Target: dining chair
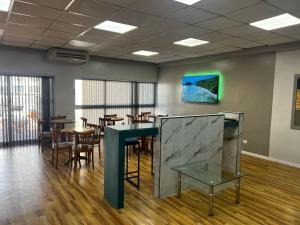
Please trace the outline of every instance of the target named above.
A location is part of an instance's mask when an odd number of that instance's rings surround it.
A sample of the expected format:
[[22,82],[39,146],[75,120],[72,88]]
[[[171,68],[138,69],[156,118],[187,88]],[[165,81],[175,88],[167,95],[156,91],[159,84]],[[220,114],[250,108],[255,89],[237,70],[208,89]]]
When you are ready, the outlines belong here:
[[51,131],[43,131],[43,127],[45,123],[46,122],[40,119],[38,119],[37,125],[38,141],[38,146],[41,147],[43,153],[44,147],[47,143],[50,143],[51,144],[52,137],[51,135]]
[[[75,149],[75,169],[77,165],[77,161],[78,161],[80,166],[81,166],[80,160],[83,159],[85,159],[87,164],[90,164],[88,163],[92,162],[92,167],[94,171],[94,158],[93,143],[93,139],[94,131],[88,131],[90,132],[80,133],[75,133],[75,135],[77,139]],[[85,153],[85,158],[84,158],[79,154],[81,153]]]
[[105,113],[104,118],[117,117],[119,115],[115,114],[106,114]]
[[[60,120],[65,119],[68,117],[64,115],[56,115],[58,116],[53,116],[52,115],[51,120]],[[52,127],[58,129],[63,129],[64,128],[64,124],[54,124],[56,125]]]
[[101,130],[101,126],[96,124],[92,124],[88,123],[87,126],[93,128],[94,132],[92,140],[93,147],[97,146],[98,144],[99,155],[99,159],[101,159],[101,138],[105,137],[104,136],[104,132],[102,128]]
[[132,115],[127,114],[126,117],[127,115],[128,120],[128,124],[132,124],[135,123],[135,117]]
[[[61,142],[60,140],[61,130],[59,129],[53,128],[51,129],[52,143],[52,166],[54,163],[55,154],[56,156],[56,170],[58,167],[58,155],[59,151],[65,152],[67,151],[69,155],[69,159],[71,158],[73,153],[72,151],[73,147],[73,143],[71,142]],[[56,152],[56,154],[54,153]]]
[[87,127],[87,123],[88,119],[84,117],[80,117],[80,119],[82,122],[82,127]]
[[116,118],[117,116],[117,114],[105,114],[104,117],[104,119],[107,119],[107,125],[115,125],[114,121],[111,121],[110,118]]

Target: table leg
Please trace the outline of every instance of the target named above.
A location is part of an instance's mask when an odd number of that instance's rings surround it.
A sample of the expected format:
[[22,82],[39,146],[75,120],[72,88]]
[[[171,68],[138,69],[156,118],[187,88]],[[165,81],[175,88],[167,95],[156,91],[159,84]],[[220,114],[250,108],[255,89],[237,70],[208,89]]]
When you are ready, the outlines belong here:
[[177,192],[177,197],[180,198],[181,198],[181,172],[178,172],[178,177]]
[[209,216],[213,216],[213,199],[214,195],[213,186],[209,186]]
[[240,203],[240,178],[237,178],[239,179],[235,182],[237,182],[236,185],[236,198],[235,203],[238,204]]

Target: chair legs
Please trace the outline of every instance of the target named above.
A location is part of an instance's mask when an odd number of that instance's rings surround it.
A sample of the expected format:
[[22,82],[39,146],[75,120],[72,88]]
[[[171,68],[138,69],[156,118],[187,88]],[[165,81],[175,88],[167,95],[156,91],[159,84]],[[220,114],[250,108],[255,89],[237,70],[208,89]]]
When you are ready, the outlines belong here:
[[[133,171],[129,172],[128,163],[129,165],[129,149],[127,145],[126,147],[126,161],[125,174],[125,178],[123,178],[129,182],[129,183],[138,188],[139,188],[140,180],[140,161],[141,147],[139,143],[138,148],[137,154],[138,158],[138,167],[136,171]],[[132,182],[132,181],[130,180],[134,178],[137,178],[137,183]],[[134,151],[136,150],[136,145],[133,145]],[[137,175],[128,176],[132,174],[137,174]]]

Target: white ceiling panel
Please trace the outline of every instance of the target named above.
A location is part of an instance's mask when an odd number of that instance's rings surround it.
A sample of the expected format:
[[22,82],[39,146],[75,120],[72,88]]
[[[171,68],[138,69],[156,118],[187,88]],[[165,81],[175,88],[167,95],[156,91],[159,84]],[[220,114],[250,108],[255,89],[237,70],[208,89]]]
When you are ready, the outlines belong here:
[[247,23],[250,23],[265,19],[279,15],[284,13],[284,11],[265,3],[261,3],[245,8],[239,10],[226,15],[228,17],[235,20]]
[[116,5],[123,6],[128,6],[140,0],[103,0],[101,1]]
[[244,39],[235,37],[231,37],[233,38],[224,39],[216,41],[215,42],[219,44],[233,46],[236,44],[250,43],[249,42],[251,41]]
[[71,1],[72,0],[24,0],[24,2],[32,3],[37,4],[43,6],[49,7],[51,8],[60,9],[62,10],[66,8]]
[[268,45],[280,44],[284,43],[293,42],[296,40],[291,38],[285,37],[276,37],[278,38],[267,39],[260,41],[262,43]]
[[233,36],[237,36],[253,33],[261,32],[262,30],[258,28],[248,25],[243,25],[241,26],[235,27],[223,30],[222,32],[226,34],[233,35]]
[[53,37],[58,38],[71,39],[76,37],[77,35],[73,33],[64,32],[60,32],[55,30],[51,30],[50,29],[46,30],[43,34],[45,36]]
[[192,7],[188,7],[183,9],[182,9],[173,13],[169,14],[168,17],[169,18],[179,21],[189,24],[193,24],[202,21],[207,20],[218,16],[215,14],[209,13],[200,9],[199,9]]
[[213,30],[222,30],[230,28],[235,27],[242,25],[242,23],[234,21],[234,20],[229,19],[222,16],[220,16],[215,18],[207,20],[206,21],[195,24],[197,26],[207,28]]
[[203,0],[193,5],[195,7],[201,8],[218,14],[223,15],[239,9],[247,7],[261,2],[261,0]]
[[124,8],[114,15],[115,16],[110,17],[110,20],[117,22],[131,25],[140,27],[151,22],[160,21],[161,21],[161,19],[157,17],[146,14],[132,9]]
[[18,1],[14,1],[13,7],[12,8],[12,12],[33,16],[35,16],[50,19],[56,19],[61,13],[61,11],[59,10],[46,7],[43,7],[35,4],[31,4],[24,2]]
[[58,21],[55,22],[48,28],[53,30],[67,32],[77,34],[79,35],[80,34],[88,29],[88,27],[84,26],[77,25],[69,23]]
[[22,24],[30,26],[33,26],[45,28],[49,27],[50,24],[53,23],[53,20],[49,19],[32,16],[28,16],[20,14],[11,13],[9,18],[9,22],[13,23]]
[[242,36],[243,38],[254,41],[259,41],[269,39],[277,38],[280,36],[271,32],[265,31],[260,31],[262,32],[247,34]]
[[293,34],[298,33],[300,32],[300,25],[293,25],[295,26],[291,26],[279,29],[273,30],[272,32],[284,35],[289,35]]
[[[7,21],[9,13],[5,12],[0,12],[0,39],[0,44],[19,46],[41,49],[47,49],[51,47],[63,47],[86,50],[93,54],[104,56],[151,62],[162,62],[233,51],[267,45],[272,45],[291,42],[300,40],[300,25],[283,28],[270,31],[266,31],[249,25],[249,23],[288,12],[295,16],[300,17],[300,0],[202,0],[191,6],[172,0],[77,0],[73,1],[69,0],[15,0],[11,9],[9,21]],[[137,26],[139,28],[124,34],[120,34],[94,29],[94,26],[106,20]],[[197,38],[211,43],[192,48],[179,46],[172,43],[188,38]],[[133,56],[132,52],[143,49],[155,51],[161,53],[154,57],[147,57]],[[93,44],[79,47],[70,44],[71,39]]]
[[207,34],[201,35],[199,35],[198,39],[209,41],[213,43],[217,43],[217,41],[225,39],[232,38],[232,36],[224,33],[216,32],[212,32]]
[[103,20],[100,20],[96,18],[83,15],[81,15],[73,13],[68,12],[64,12],[59,16],[61,17],[58,17],[57,21],[61,21],[70,23],[71,24],[76,24],[86,26],[91,26],[93,27],[98,24],[98,23]]
[[69,7],[68,11],[73,12],[81,14],[98,18],[105,18],[111,16],[115,13],[121,9],[121,8],[115,5],[114,5],[100,1],[90,0],[77,0]]
[[298,0],[267,0],[267,2],[275,6],[287,11],[292,11],[299,10],[300,12],[300,1]]
[[164,17],[174,12],[186,7],[186,5],[172,0],[139,0],[129,6],[130,8],[143,12],[153,15]]

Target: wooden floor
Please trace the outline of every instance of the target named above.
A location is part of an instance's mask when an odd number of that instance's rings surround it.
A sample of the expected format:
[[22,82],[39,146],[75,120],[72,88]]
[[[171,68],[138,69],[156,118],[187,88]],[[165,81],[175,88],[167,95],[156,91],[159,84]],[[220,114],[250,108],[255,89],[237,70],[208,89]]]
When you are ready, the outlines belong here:
[[142,161],[141,189],[137,190],[129,184],[125,183],[125,209],[117,210],[110,207],[103,199],[103,162],[96,157],[95,171],[84,165],[75,173],[67,167],[61,165],[57,171],[51,165],[49,152],[41,153],[36,146],[22,146],[24,147],[0,149],[0,225],[17,224],[39,225],[46,224],[56,225],[99,224],[109,225],[118,224],[155,224],[159,225],[170,224],[235,224],[239,225],[248,224],[254,225],[259,224],[300,224],[300,170],[248,156],[242,156],[242,168],[252,174],[243,180],[241,191],[241,205],[234,205],[234,189],[220,193],[215,199],[215,214],[212,218],[207,215],[208,200],[206,195],[194,190],[183,193],[180,200],[175,197],[171,197],[163,200],[155,199],[152,194],[152,177],[150,173],[150,165],[149,156],[143,154]]

